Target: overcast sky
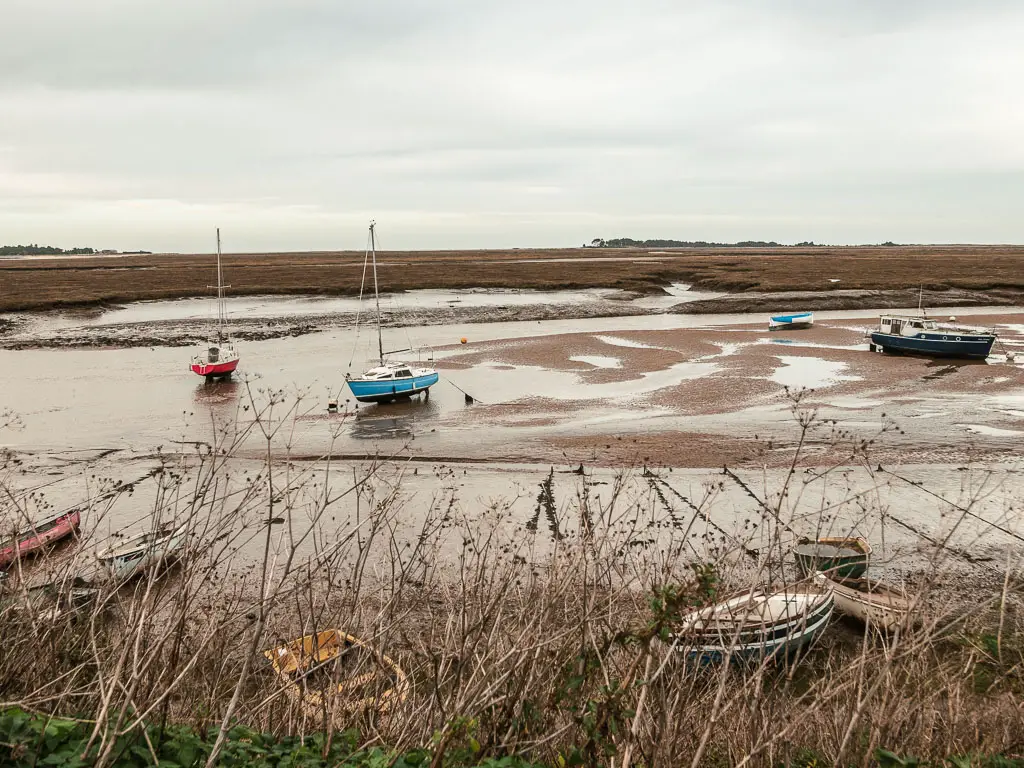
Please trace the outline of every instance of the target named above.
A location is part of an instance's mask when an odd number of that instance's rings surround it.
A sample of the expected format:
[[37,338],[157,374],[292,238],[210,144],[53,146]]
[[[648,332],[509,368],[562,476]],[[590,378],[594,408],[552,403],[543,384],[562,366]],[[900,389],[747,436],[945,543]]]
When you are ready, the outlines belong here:
[[938,0],[512,0],[236,0],[3,0],[0,15],[0,242],[178,251],[211,250],[214,226],[222,226],[226,250],[362,248],[367,221],[374,216],[385,248],[572,246],[600,237],[832,242],[1024,242],[1024,3]]

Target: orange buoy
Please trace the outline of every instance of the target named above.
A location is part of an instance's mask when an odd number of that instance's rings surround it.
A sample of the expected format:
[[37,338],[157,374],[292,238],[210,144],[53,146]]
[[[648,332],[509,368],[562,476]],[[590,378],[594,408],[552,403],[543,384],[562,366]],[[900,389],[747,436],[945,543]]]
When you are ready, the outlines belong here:
[[467,343],[467,339],[466,337],[462,337],[460,340],[460,341],[462,344],[466,344]]

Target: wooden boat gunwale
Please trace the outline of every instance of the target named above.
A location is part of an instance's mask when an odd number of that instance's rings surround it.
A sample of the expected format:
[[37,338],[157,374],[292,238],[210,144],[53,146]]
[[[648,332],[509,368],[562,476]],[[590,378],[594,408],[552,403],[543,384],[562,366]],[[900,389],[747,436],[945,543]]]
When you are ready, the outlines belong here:
[[[716,653],[723,656],[731,649],[741,656],[758,648],[775,648],[796,641],[810,626],[815,633],[821,630],[833,612],[834,604],[833,590],[830,584],[808,580],[773,591],[761,588],[736,593],[711,605],[691,612],[682,617],[682,621],[691,620],[691,626],[676,627],[672,633],[673,641],[679,643],[678,649],[690,657]],[[713,620],[701,626],[693,626],[692,622],[699,620],[702,614],[723,607],[729,602],[749,597],[748,606],[753,607],[756,602],[763,604],[774,599],[789,596],[808,597],[803,610],[780,617],[774,621],[744,620],[739,617],[727,617],[725,621]]]
[[[832,573],[843,578],[860,578],[867,570],[873,550],[868,540],[861,536],[850,535],[839,537],[821,537],[813,539],[801,536],[793,550],[793,555],[799,569],[807,577],[812,577],[815,572],[823,572]],[[810,545],[818,546],[823,545],[835,547],[837,550],[845,547],[858,551],[861,557],[846,556],[837,554],[833,556],[811,552],[800,552],[801,548]],[[835,564],[823,569],[815,564],[828,562]],[[846,569],[849,573],[840,573]]]
[[827,610],[813,621],[808,620],[803,626],[781,636],[760,638],[753,642],[743,643],[739,642],[729,645],[725,643],[709,643],[702,646],[694,646],[681,649],[685,652],[688,659],[713,660],[723,660],[727,658],[738,661],[750,660],[754,655],[769,658],[784,652],[795,651],[816,639],[826,627],[832,616],[834,609],[834,602],[830,601],[827,605]]
[[[340,711],[351,713],[373,708],[383,715],[395,704],[399,704],[407,698],[408,682],[406,674],[394,660],[366,641],[339,629],[331,628],[310,634],[263,652],[277,675],[287,683],[287,689],[294,699],[312,715],[322,714],[325,691],[305,689],[302,683],[314,672],[335,661],[343,651],[338,649],[359,648],[368,652],[380,668],[335,682],[331,696],[336,697],[350,689],[368,682],[384,673],[392,681],[392,687],[378,694],[347,703],[343,699],[337,702]],[[302,656],[317,657],[303,665]],[[330,646],[320,638],[333,640]],[[329,655],[319,658],[325,650]],[[301,649],[296,647],[301,642]]]
[[155,545],[180,535],[184,533],[187,525],[170,522],[159,525],[158,529],[138,533],[113,546],[109,547],[98,554],[97,558],[101,560],[109,560],[117,558],[123,558],[130,554],[154,548]]
[[[678,643],[677,650],[685,654],[688,660],[712,661],[725,659],[742,660],[756,656],[771,657],[784,650],[794,650],[812,641],[824,630],[834,611],[834,590],[827,581],[807,580],[772,592],[762,588],[733,595],[729,600],[735,600],[747,595],[757,595],[763,600],[770,600],[774,597],[793,595],[807,596],[811,598],[806,604],[806,610],[774,622],[758,623],[751,622],[745,630],[739,621],[717,622],[700,629],[684,629],[673,634],[673,641]],[[686,615],[694,616],[700,612],[723,605],[727,599]]]

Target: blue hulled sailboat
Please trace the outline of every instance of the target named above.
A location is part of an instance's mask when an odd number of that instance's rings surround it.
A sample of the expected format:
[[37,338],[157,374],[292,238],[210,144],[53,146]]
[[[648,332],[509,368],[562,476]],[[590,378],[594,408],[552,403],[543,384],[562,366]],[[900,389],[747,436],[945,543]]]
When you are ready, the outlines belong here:
[[[372,264],[372,269],[377,318],[379,365],[369,369],[358,378],[354,378],[346,374],[347,383],[357,401],[372,403],[388,403],[400,398],[407,398],[420,394],[429,397],[429,388],[439,380],[438,372],[432,368],[387,360],[383,348],[381,324],[381,316],[377,276],[375,246],[375,222],[371,222],[369,228],[369,250],[366,257]],[[367,264],[364,260],[364,275]]]

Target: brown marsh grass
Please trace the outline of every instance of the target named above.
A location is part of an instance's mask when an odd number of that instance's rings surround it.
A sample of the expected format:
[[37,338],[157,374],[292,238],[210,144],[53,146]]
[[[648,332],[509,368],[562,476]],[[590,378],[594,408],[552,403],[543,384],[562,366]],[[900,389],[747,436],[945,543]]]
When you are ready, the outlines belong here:
[[[842,289],[891,290],[917,289],[1016,292],[1024,291],[1024,246],[900,246],[896,247],[852,247],[704,249],[545,249],[379,252],[380,290],[498,288],[553,290],[560,289],[615,288],[652,293],[673,282],[688,282],[697,290],[733,292],[806,290],[827,292]],[[108,258],[80,257],[46,260],[0,260],[0,312],[172,298],[208,296],[217,275],[212,254],[169,255],[157,254]],[[231,295],[301,294],[316,295],[359,295],[363,253],[340,252],[225,254],[224,267]]]
[[[738,587],[794,580],[786,549],[787,499],[802,492],[797,459],[782,485],[762,492],[727,472],[714,482],[743,484],[757,530],[745,538],[719,529],[704,512],[717,486],[675,508],[677,526],[661,532],[654,547],[650,527],[639,523],[641,507],[673,503],[656,471],[643,469],[652,493],[632,501],[623,492],[627,469],[598,502],[583,482],[573,502],[556,509],[551,493],[537,499],[560,533],[508,536],[509,505],[498,499],[471,511],[438,500],[411,522],[397,487],[375,488],[375,475],[396,456],[354,468],[322,460],[328,481],[315,480],[303,466],[274,457],[287,450],[290,425],[304,407],[275,393],[249,393],[257,416],[248,427],[190,455],[167,455],[155,474],[159,489],[148,517],[190,522],[192,536],[179,564],[117,587],[104,583],[92,608],[52,619],[23,608],[30,577],[58,579],[87,568],[113,487],[86,502],[91,523],[69,559],[34,562],[12,572],[4,591],[17,597],[0,615],[0,703],[94,721],[101,766],[111,759],[109,733],[136,729],[142,721],[227,727],[236,720],[280,734],[358,727],[365,745],[433,746],[437,766],[447,751],[468,750],[482,757],[520,753],[542,762],[624,766],[831,764],[868,765],[876,747],[930,759],[976,752],[1007,753],[1024,749],[1024,657],[1017,552],[1000,563],[974,563],[968,590],[950,593],[943,572],[960,550],[945,546],[960,523],[946,516],[944,534],[931,530],[913,592],[925,621],[886,638],[837,621],[803,657],[745,667],[698,668],[685,664],[667,633],[680,613]],[[383,716],[326,704],[316,716],[291,701],[261,654],[264,649],[328,626],[342,628],[393,656],[410,676],[411,695]],[[232,452],[249,431],[263,437],[268,456],[257,474],[233,475]],[[3,525],[35,515],[28,501],[10,490],[16,457],[7,455],[0,498]],[[796,396],[793,407],[797,434],[822,426]],[[851,442],[843,465],[871,463],[866,442]],[[331,521],[339,499],[355,496],[355,515]],[[890,513],[864,502],[864,519]],[[975,513],[969,501],[957,508],[964,519]],[[821,509],[818,526],[828,531],[828,509]]]

